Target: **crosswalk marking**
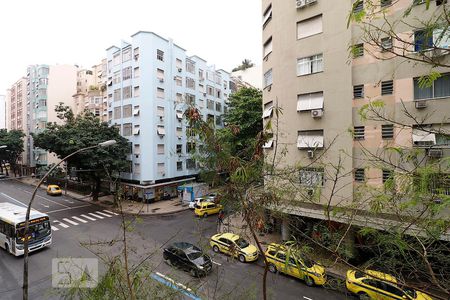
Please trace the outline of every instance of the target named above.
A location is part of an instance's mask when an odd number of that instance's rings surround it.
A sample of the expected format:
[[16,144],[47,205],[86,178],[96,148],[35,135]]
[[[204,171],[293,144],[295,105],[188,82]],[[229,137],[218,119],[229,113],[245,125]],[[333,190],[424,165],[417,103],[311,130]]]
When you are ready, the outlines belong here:
[[77,225],[79,224],[67,218],[63,218],[63,222],[64,221],[73,225]]
[[59,229],[57,227],[53,226],[51,226],[52,231],[58,231]]
[[93,221],[97,220],[93,218],[84,214],[81,214],[80,216],[89,220]]
[[101,215],[104,216],[109,217],[113,217],[111,215],[98,211],[96,213]]
[[87,213],[92,216],[100,219],[104,219],[104,217],[97,215],[93,213]]
[[55,220],[53,222],[58,224],[55,225],[60,225],[61,227],[66,228],[71,227],[65,224],[60,222],[61,221]]
[[119,215],[117,213],[109,211],[110,210],[103,210],[104,212],[114,215]]
[[78,221],[83,223],[87,223],[88,221],[85,220],[77,217],[76,216],[72,216],[72,219],[74,219]]

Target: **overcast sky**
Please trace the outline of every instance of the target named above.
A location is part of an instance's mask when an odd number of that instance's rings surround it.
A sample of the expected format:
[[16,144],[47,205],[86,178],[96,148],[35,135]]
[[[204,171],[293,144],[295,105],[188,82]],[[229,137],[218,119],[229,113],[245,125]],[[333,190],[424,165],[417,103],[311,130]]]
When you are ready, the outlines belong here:
[[27,65],[32,64],[77,64],[87,68],[98,63],[106,55],[105,49],[114,44],[119,44],[120,40],[130,40],[130,36],[138,31],[152,31],[166,38],[172,38],[174,42],[187,50],[189,55],[195,54],[205,59],[210,63],[229,71],[247,57],[259,65],[261,58],[261,0],[122,0],[1,0],[0,5],[0,94],[5,94],[8,87],[25,74]]

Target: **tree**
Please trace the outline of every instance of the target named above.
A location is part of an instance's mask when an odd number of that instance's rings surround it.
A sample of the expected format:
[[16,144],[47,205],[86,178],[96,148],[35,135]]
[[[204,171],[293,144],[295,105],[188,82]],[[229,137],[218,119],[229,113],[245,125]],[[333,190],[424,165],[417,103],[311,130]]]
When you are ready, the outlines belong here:
[[240,65],[232,70],[232,72],[243,70],[245,70],[254,66],[255,65],[251,62],[252,61],[248,59],[244,59],[241,64],[242,65]]
[[67,162],[68,168],[75,167],[79,172],[79,177],[86,177],[93,180],[92,195],[94,200],[98,200],[101,181],[105,176],[111,176],[125,170],[128,165],[126,160],[126,156],[129,152],[128,141],[120,135],[117,129],[113,127],[109,127],[106,122],[102,122],[90,112],[86,111],[75,118],[70,108],[60,103],[56,110],[58,117],[65,122],[62,126],[55,123],[49,123],[45,131],[34,136],[34,140],[35,146],[54,153],[60,158],[64,157],[78,149],[94,145],[109,140],[116,140],[117,144],[112,147],[102,148],[86,151],[76,155]]
[[[9,163],[12,170],[16,174],[17,167],[17,163],[21,154],[22,154],[24,150],[23,143],[23,139],[25,136],[23,132],[18,130],[12,130],[8,132],[6,129],[0,129],[0,146],[8,146],[5,148],[0,150],[0,171],[4,172],[2,164]],[[8,170],[5,166],[5,171],[8,176]]]

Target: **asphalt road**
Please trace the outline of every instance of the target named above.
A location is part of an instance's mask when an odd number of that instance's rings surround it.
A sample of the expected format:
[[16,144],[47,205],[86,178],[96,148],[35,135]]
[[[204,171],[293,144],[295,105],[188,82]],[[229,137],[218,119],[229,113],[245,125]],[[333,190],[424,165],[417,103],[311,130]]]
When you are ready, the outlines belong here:
[[[203,299],[261,299],[261,293],[263,270],[263,263],[261,258],[257,262],[243,264],[222,254],[215,254],[209,249],[208,242],[209,237],[216,233],[216,218],[212,216],[206,219],[194,218],[192,210],[166,216],[142,216],[137,222],[132,216],[125,219],[132,221],[135,228],[128,235],[132,263],[138,263],[147,256],[155,271],[190,288]],[[47,196],[44,190],[39,190],[32,207],[49,215],[52,223],[53,235],[53,244],[49,247],[30,254],[30,299],[55,299],[59,298],[52,286],[52,259],[58,257],[97,258],[96,254],[108,257],[118,254],[120,243],[110,244],[111,240],[120,238],[122,217],[104,208],[63,196],[59,197]],[[214,260],[214,271],[205,278],[192,278],[189,274],[166,265],[162,259],[162,249],[165,244],[176,241],[187,241],[204,248]],[[302,281],[283,275],[269,273],[267,283],[270,299],[304,299],[308,300],[351,299],[344,294],[319,287],[307,287]],[[0,299],[21,299],[23,259],[0,251]],[[32,187],[12,180],[0,181],[0,202],[10,202],[19,205],[26,205],[31,197]],[[100,273],[104,269],[101,264]]]

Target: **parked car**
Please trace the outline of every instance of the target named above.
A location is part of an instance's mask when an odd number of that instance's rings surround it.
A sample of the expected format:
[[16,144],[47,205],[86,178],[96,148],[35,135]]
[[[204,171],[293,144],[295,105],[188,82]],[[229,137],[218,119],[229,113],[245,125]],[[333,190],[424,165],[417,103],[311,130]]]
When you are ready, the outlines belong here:
[[220,234],[213,235],[210,240],[210,244],[214,252],[218,253],[221,252],[232,256],[238,259],[241,263],[256,261],[259,254],[257,248],[253,245],[249,243],[238,235],[231,233],[218,233]]
[[432,298],[426,294],[409,288],[400,287],[397,282],[396,278],[388,274],[371,270],[366,270],[364,273],[356,270],[348,270],[346,276],[346,287],[351,293],[355,294],[361,299],[394,299],[427,300],[432,300]]
[[221,204],[217,204],[213,202],[205,201],[206,202],[202,202],[197,206],[196,207],[194,211],[197,216],[202,217],[206,217],[210,215],[219,213],[222,209],[223,211],[223,207]]
[[50,195],[54,196],[58,195],[62,195],[62,191],[60,187],[57,185],[48,185],[47,190],[47,194]]
[[206,275],[211,272],[212,268],[212,262],[210,258],[207,254],[203,253],[201,249],[192,244],[185,242],[177,242],[172,244],[168,247],[163,250],[163,257],[166,262],[171,265],[181,269],[188,272],[195,277],[202,276]]
[[302,257],[299,253],[294,251],[290,252],[288,248],[282,244],[270,243],[265,253],[268,264],[269,271],[273,273],[281,272],[305,281],[308,286],[319,285],[324,285],[326,281],[326,275],[325,268],[312,262],[311,260]]
[[189,203],[189,207],[190,209],[194,209],[198,206],[200,206],[200,203],[208,201],[210,202],[214,202],[215,198],[216,197],[210,196],[209,195],[207,196],[199,197],[194,199],[194,201],[192,201]]

